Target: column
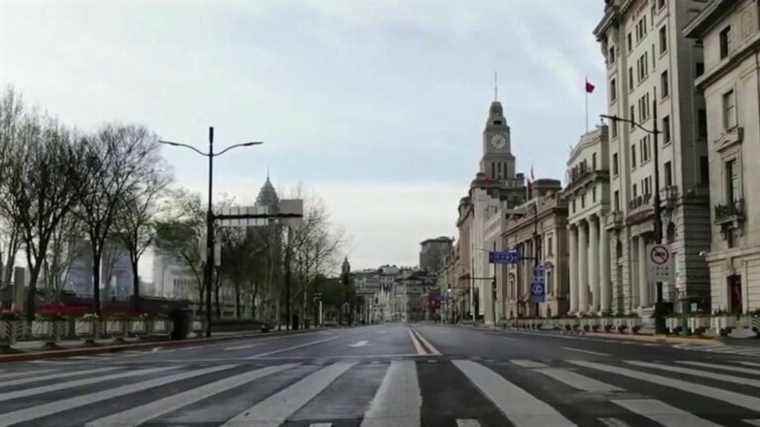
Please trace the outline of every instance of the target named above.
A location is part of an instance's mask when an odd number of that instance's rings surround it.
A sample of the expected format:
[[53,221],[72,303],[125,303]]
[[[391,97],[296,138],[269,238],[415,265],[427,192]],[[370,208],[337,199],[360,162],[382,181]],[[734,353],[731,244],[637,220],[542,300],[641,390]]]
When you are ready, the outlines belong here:
[[588,253],[586,230],[584,226],[584,221],[578,221],[578,284],[577,288],[578,298],[578,313],[587,313],[588,307]]
[[570,313],[576,313],[578,304],[577,281],[578,263],[577,240],[577,227],[573,225],[569,225],[568,228],[569,252],[569,295]]
[[609,237],[606,229],[604,226],[604,221],[600,218],[600,247],[599,251],[600,255],[600,311],[605,312],[610,311],[611,301],[611,296],[610,263]]
[[642,234],[638,239],[638,273],[639,295],[639,307],[649,307],[649,295],[647,271],[646,252],[646,242]]
[[589,310],[591,312],[597,312],[599,309],[599,270],[600,258],[598,250],[598,222],[593,215],[589,218],[589,268],[588,266],[589,284],[592,298]]

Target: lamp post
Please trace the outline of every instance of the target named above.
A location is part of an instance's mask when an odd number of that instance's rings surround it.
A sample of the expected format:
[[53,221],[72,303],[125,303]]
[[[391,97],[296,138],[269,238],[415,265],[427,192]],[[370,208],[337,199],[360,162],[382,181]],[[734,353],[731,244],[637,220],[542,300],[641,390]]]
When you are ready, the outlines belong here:
[[233,145],[215,154],[213,149],[214,135],[214,128],[209,126],[209,150],[207,154],[190,145],[166,140],[159,140],[159,143],[179,147],[187,148],[203,156],[208,158],[208,201],[206,217],[206,262],[204,274],[204,278],[206,295],[205,307],[206,315],[206,329],[205,333],[206,337],[211,337],[211,291],[214,261],[214,217],[212,203],[213,179],[213,159],[235,148],[264,144],[260,141],[247,142]]

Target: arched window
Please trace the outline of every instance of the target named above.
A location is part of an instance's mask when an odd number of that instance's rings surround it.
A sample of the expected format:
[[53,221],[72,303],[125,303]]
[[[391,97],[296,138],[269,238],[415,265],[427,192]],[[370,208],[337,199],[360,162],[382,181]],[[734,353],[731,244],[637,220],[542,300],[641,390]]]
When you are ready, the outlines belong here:
[[673,222],[669,222],[667,229],[666,235],[667,243],[672,243],[675,241],[676,233],[675,226]]

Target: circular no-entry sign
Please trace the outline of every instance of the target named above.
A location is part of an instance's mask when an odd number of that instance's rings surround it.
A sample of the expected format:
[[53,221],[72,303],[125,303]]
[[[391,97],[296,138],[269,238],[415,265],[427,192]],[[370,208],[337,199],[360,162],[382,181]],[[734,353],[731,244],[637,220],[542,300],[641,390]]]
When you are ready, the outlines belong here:
[[662,265],[666,264],[669,260],[670,256],[669,250],[665,246],[657,245],[651,248],[650,253],[650,259],[654,264],[658,265]]

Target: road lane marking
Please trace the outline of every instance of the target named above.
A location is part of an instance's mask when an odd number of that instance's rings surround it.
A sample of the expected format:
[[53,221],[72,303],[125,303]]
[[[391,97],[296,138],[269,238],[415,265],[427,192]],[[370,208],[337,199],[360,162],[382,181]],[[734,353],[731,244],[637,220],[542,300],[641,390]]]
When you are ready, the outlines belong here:
[[236,346],[224,348],[223,350],[226,351],[233,351],[247,349],[255,347],[261,345],[261,343],[255,343],[253,344],[249,344]]
[[283,371],[297,366],[300,364],[285,364],[283,365],[271,366],[226,378],[177,394],[140,406],[95,420],[85,425],[89,427],[103,427],[117,425],[138,425],[192,404],[204,399],[243,385],[262,377]]
[[226,422],[223,426],[247,426],[256,425],[277,426],[285,422],[288,418],[320,393],[341,375],[357,363],[338,362],[313,373],[288,387],[249,408]]
[[435,355],[441,355],[441,353],[418,331],[414,330],[415,335],[427,348],[431,350],[430,354]]
[[607,418],[597,418],[597,420],[603,424],[608,427],[630,427],[630,425],[622,420],[613,417],[609,417]]
[[481,427],[481,425],[478,420],[474,419],[456,419],[457,427]]
[[598,352],[587,350],[569,347],[562,347],[563,349],[571,351],[580,352],[593,355],[600,356],[608,357],[611,355],[610,354]]
[[4,401],[62,390],[94,384],[115,379],[119,379],[151,374],[174,369],[174,367],[163,367],[150,369],[123,371],[119,373],[65,382],[59,382],[49,385],[1,393],[0,394],[0,401]]
[[408,333],[416,351],[418,355],[427,355],[427,354],[420,343],[418,341],[415,336],[409,328]]
[[594,362],[578,360],[568,360],[567,362],[579,366],[619,375],[676,389],[713,399],[719,400],[754,411],[760,408],[760,398],[705,385],[662,376],[645,372],[628,369],[620,366],[608,365]]
[[[11,378],[28,375],[30,372],[19,373],[18,375],[10,374],[3,378],[7,380],[1,382],[3,387],[26,384],[35,382],[49,380],[66,378],[74,376],[100,373],[120,369],[117,367],[108,367],[106,368],[102,368],[61,373],[39,376],[35,376],[18,379],[12,379]],[[59,372],[61,371],[46,370],[45,370],[39,372]],[[6,379],[11,379],[10,382]]]
[[339,335],[320,340],[313,341],[302,344],[297,345],[284,348],[263,353],[257,354],[253,356],[246,358],[249,359],[254,359],[279,353],[284,352],[290,351],[302,348],[313,345],[321,344],[327,342],[335,340],[342,337]]
[[365,346],[369,343],[367,342],[369,341],[363,340],[356,343],[348,345],[348,347],[352,347],[355,348]]
[[760,375],[760,370],[757,369],[745,368],[727,365],[723,365],[708,363],[692,361],[677,361],[677,363],[710,368],[721,370],[725,370],[730,371],[750,374],[755,375]]
[[[195,377],[233,368],[238,365],[224,365],[213,367],[185,372],[132,384],[60,400],[2,414],[0,418],[0,427],[3,427],[44,417],[117,397],[123,397],[128,394],[140,392],[149,389]],[[175,369],[180,367],[173,367],[165,369]]]
[[401,427],[420,427],[422,399],[415,362],[410,360],[403,361],[392,361],[380,386],[362,420],[361,427],[382,427],[390,425]]
[[331,423],[312,423],[314,424],[310,424],[309,427],[331,427],[334,425]]
[[686,368],[655,363],[634,361],[625,361],[625,363],[641,367],[664,370],[665,371],[680,373],[699,377],[708,378],[731,383],[756,387],[760,388],[760,380],[751,379],[747,378],[709,372]]
[[747,362],[743,361],[741,361],[737,362],[746,366],[760,367],[760,363]]
[[596,380],[566,369],[556,368],[546,368],[542,369],[537,369],[536,371],[563,383],[573,388],[589,392],[605,393],[625,391],[622,388]]
[[627,410],[652,420],[666,427],[721,427],[719,425],[667,404],[661,401],[653,399],[627,399],[625,400],[612,400],[611,402]]
[[510,360],[511,363],[524,368],[548,368],[548,365],[538,362],[537,362],[530,360],[516,359],[514,360]]
[[[38,370],[30,370],[21,372],[17,372],[5,374],[0,374],[0,380],[4,380],[21,377],[29,375],[38,375],[53,372],[61,372],[57,369],[40,369]],[[4,382],[0,385],[5,385],[6,383]]]
[[502,413],[517,427],[572,426],[576,426],[550,405],[536,398],[526,391],[510,382],[494,371],[480,364],[466,360],[455,360],[451,362],[469,378],[472,383],[499,408]]
[[741,421],[743,422],[752,425],[760,427],[760,419],[745,419]]

